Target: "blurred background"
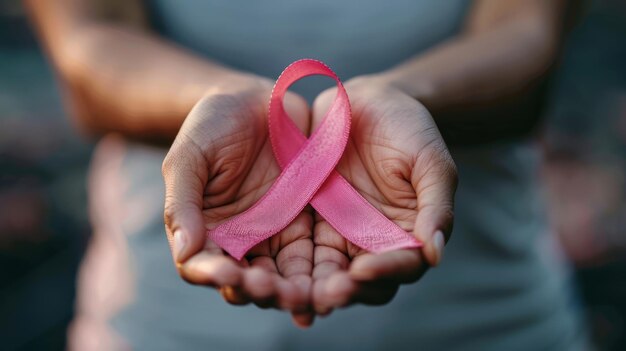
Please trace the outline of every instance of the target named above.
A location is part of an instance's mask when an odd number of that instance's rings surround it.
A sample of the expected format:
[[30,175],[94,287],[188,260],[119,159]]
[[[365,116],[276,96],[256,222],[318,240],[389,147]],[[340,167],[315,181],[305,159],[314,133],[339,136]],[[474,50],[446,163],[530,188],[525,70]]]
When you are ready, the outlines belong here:
[[[0,338],[3,350],[58,350],[64,348],[67,325],[72,315],[77,267],[90,234],[86,205],[86,172],[92,149],[92,143],[79,137],[64,113],[55,77],[37,44],[26,20],[21,3],[16,0],[0,0]],[[626,350],[626,190],[626,1],[586,1],[584,8],[566,42],[565,49],[552,81],[540,140],[545,149],[543,175],[553,225],[577,271],[576,277],[595,344],[599,350]]]
[[52,70],[46,61],[27,23],[20,1],[2,0],[0,4],[0,336],[2,350],[59,350],[64,348],[66,328],[72,314],[76,271],[89,234],[86,206],[85,175],[91,149],[90,144],[80,139],[72,128],[62,108],[60,98]]

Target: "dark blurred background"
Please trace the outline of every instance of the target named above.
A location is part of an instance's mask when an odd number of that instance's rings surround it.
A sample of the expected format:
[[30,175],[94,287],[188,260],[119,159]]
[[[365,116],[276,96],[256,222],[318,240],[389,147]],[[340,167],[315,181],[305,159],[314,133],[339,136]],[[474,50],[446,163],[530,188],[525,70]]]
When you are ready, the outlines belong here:
[[587,1],[581,15],[569,36],[559,65],[556,70],[545,117],[545,125],[541,138],[545,148],[544,177],[553,225],[570,259],[574,262],[581,293],[592,334],[599,350],[626,350],[626,47],[626,0],[605,0],[601,1]]
[[76,271],[89,233],[86,206],[85,178],[91,146],[77,136],[64,112],[52,70],[46,61],[25,19],[21,3],[16,0],[0,0],[0,337],[2,350],[60,350],[64,348],[66,327],[72,315]]
[[[3,350],[58,350],[64,348],[66,329],[72,315],[77,268],[90,232],[87,216],[85,182],[92,144],[78,136],[62,108],[59,90],[53,74],[27,23],[21,3],[16,0],[0,0],[0,338]],[[577,271],[578,284],[595,344],[599,350],[626,350],[626,1],[587,1],[568,38],[560,64],[555,71],[545,112],[545,122],[540,139],[546,152],[543,174],[553,225]]]

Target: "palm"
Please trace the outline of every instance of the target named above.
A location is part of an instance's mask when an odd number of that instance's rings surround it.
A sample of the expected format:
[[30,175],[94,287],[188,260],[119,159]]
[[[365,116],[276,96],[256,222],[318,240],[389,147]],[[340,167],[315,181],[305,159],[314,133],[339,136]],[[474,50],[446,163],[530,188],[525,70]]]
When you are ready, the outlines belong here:
[[[421,219],[420,212],[429,212],[425,200],[430,183],[438,179],[428,175],[440,169],[440,163],[449,157],[432,119],[426,110],[414,99],[394,91],[372,91],[352,86],[348,82],[347,86],[351,101],[353,121],[350,139],[337,169],[352,185],[355,189],[388,218],[408,232],[425,229],[429,221]],[[318,312],[327,313],[331,308],[355,302],[374,304],[386,303],[394,296],[399,284],[416,280],[426,270],[419,250],[400,250],[380,255],[373,255],[347,241],[334,230],[323,218],[316,216],[314,231],[315,250],[314,287],[313,298]],[[324,94],[314,109],[314,125],[318,122],[326,104]]]
[[[186,191],[194,192],[193,197],[200,199],[200,206],[205,231],[246,210],[265,194],[280,172],[272,152],[268,136],[265,116],[267,108],[264,99],[254,100],[229,96],[220,96],[207,99],[196,106],[185,123],[177,141],[179,145],[184,145],[184,167],[190,168],[194,177],[187,180]],[[311,280],[313,247],[312,236],[312,217],[310,211],[304,211],[287,228],[257,245],[239,262],[228,256],[213,242],[205,240],[202,249],[189,258],[181,268],[181,274],[192,283],[218,286],[229,302],[239,304],[251,301],[262,307],[277,307],[289,309],[301,315],[300,322],[306,324],[309,318],[308,309]],[[307,105],[298,99],[293,98],[286,105],[295,122],[306,132],[309,118]]]

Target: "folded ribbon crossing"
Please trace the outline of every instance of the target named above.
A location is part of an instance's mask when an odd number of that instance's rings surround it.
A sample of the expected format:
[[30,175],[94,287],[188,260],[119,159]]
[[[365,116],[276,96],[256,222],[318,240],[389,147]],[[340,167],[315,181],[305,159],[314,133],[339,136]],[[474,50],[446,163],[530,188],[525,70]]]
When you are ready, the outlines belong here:
[[[349,100],[340,80],[333,71],[320,61],[306,59],[295,62],[286,68],[278,79],[272,92],[269,110],[269,134],[275,157],[282,171],[266,194],[247,210],[231,218],[208,232],[208,237],[236,259],[241,259],[249,249],[288,226],[309,202],[321,216],[346,239],[358,246],[372,252],[382,252],[395,249],[420,247],[421,243],[382,214],[356,191],[335,169],[344,151],[349,137],[351,117]],[[333,103],[319,127],[308,138],[300,131],[289,117],[283,107],[283,98],[289,86],[298,80],[310,75],[323,75],[333,78],[337,83],[337,94]]]

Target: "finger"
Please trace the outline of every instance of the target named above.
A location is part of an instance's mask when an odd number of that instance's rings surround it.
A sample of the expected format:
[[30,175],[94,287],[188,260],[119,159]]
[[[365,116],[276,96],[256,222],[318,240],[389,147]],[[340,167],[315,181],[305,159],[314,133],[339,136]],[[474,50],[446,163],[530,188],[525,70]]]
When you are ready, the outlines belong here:
[[310,275],[295,275],[297,276],[292,276],[287,279],[281,277],[278,283],[278,293],[279,301],[278,301],[280,308],[295,312],[306,312],[310,310],[311,299],[312,279]]
[[250,299],[245,293],[241,287],[224,286],[219,289],[220,293],[226,302],[235,305],[245,305],[250,303]]
[[203,250],[190,258],[182,264],[179,265],[179,272],[183,278],[190,283],[200,285],[204,285],[219,288],[225,286],[237,287],[241,285],[243,278],[243,272],[244,268],[230,257],[226,256],[222,254],[218,254]]
[[276,265],[280,273],[285,277],[304,275],[310,276],[313,268],[313,243],[311,239],[313,227],[313,220],[311,214],[306,212],[301,212],[290,225],[277,234],[277,238],[281,241],[277,244],[281,248],[276,257]]
[[329,298],[326,292],[328,280],[333,274],[340,272],[344,272],[349,268],[350,260],[347,254],[347,244],[344,238],[339,235],[331,226],[318,215],[316,215],[316,221],[314,229],[314,260],[312,297],[313,307],[316,313],[323,316],[330,314],[334,305],[334,297]]
[[258,307],[263,308],[277,307],[277,282],[278,276],[276,273],[272,273],[258,266],[254,266],[244,271],[243,288],[243,292],[249,297],[250,301],[254,302]]
[[199,151],[185,150],[178,146],[184,142],[180,134],[174,145],[163,162],[162,171],[165,183],[165,204],[164,217],[168,238],[174,259],[178,263],[184,262],[193,254],[201,250],[204,245],[206,231],[202,214],[202,194],[207,181],[208,173],[204,160]]
[[283,105],[284,105],[285,110],[290,118],[294,123],[305,135],[309,135],[310,120],[309,111],[309,107],[307,101],[299,95],[289,92],[285,96]]
[[312,112],[313,122],[311,130],[315,129],[323,119],[327,111],[328,110],[337,94],[337,87],[332,87],[320,93],[315,99],[313,103]]
[[313,295],[314,307],[317,314],[324,315],[328,315],[333,309],[346,306],[352,302],[358,292],[359,286],[357,282],[350,278],[349,274],[345,271],[336,271],[327,277],[316,281],[314,286]]
[[[244,273],[244,285],[246,293],[257,306],[264,309],[269,308],[282,308],[279,304],[278,293],[279,288],[282,278],[279,274],[275,261],[271,256],[265,255],[250,258],[250,269]],[[260,250],[264,250],[268,247],[255,249]]]
[[[245,291],[255,304],[262,308],[268,308],[272,307],[296,312],[300,312],[308,310],[308,297],[310,288],[310,284],[305,287],[306,292],[302,292],[301,283],[297,281],[297,277],[291,277],[292,280],[296,278],[296,282],[288,280],[281,276],[276,266],[275,260],[269,256],[260,256],[250,259],[250,266],[256,270],[250,270],[245,273]],[[305,303],[301,302],[303,293],[305,296]],[[310,276],[303,278],[310,280]]]
[[261,268],[266,271],[271,273],[278,274],[278,269],[277,269],[275,261],[271,256],[264,255],[262,256],[253,257],[249,258],[249,265],[252,267],[256,267]]
[[398,283],[389,281],[361,282],[352,279],[347,272],[338,272],[333,274],[325,280],[323,285],[320,289],[318,298],[322,300],[323,304],[319,304],[325,309],[343,308],[353,304],[360,303],[368,305],[380,305],[385,304],[391,301],[397,292],[399,287]]
[[276,264],[280,275],[284,277],[289,284],[283,284],[279,285],[279,294],[283,307],[296,312],[305,312],[309,310],[312,281],[313,260],[314,248],[311,238],[312,234],[313,222],[311,214],[307,212],[302,212],[289,226],[279,233],[277,238],[280,240],[279,247],[282,247],[276,257]]
[[313,307],[316,313],[323,316],[330,314],[334,305],[333,301],[327,297],[326,289],[327,281],[333,274],[347,270],[349,263],[349,258],[342,252],[332,247],[320,245],[321,240],[315,243],[317,245],[314,250],[314,259],[315,265],[313,271],[313,278],[312,297]]
[[409,249],[405,249],[377,254],[367,253],[356,257],[352,262],[349,269],[350,277],[360,282],[372,282],[382,280],[399,284],[411,283],[417,280],[424,273],[426,268],[419,250]]
[[303,329],[310,327],[313,323],[315,319],[315,314],[311,311],[307,311],[309,312],[293,313],[292,314],[292,320],[295,325]]
[[345,271],[349,264],[349,260],[344,254],[333,248],[321,246],[315,247],[315,265],[313,271],[312,301],[314,310],[318,315],[326,316],[332,312],[333,301],[327,299],[326,287],[328,279],[335,273]]
[[318,280],[325,279],[337,271],[344,271],[348,269],[350,262],[347,256],[338,250],[330,247],[320,246],[316,246],[314,250],[315,254],[315,265],[313,271],[313,279]]
[[452,229],[453,217],[454,195],[457,185],[457,174],[455,165],[442,140],[437,145],[427,148],[418,157],[411,176],[411,182],[417,196],[417,208],[418,212],[414,228],[414,233],[418,239],[424,243],[422,250],[427,263],[435,267],[441,260],[446,237],[450,235]]

